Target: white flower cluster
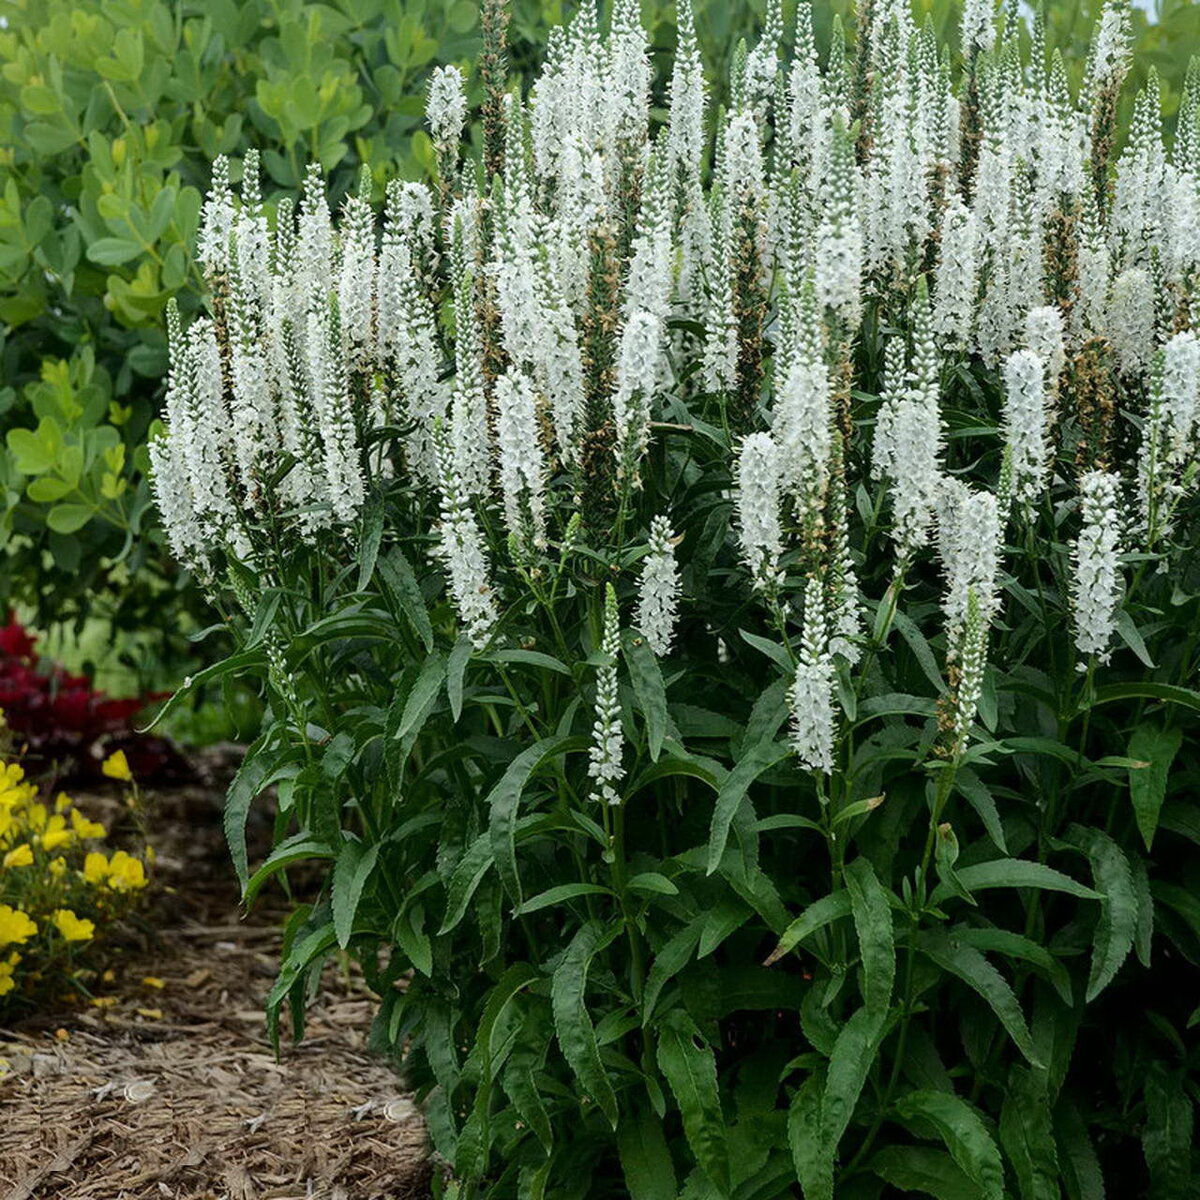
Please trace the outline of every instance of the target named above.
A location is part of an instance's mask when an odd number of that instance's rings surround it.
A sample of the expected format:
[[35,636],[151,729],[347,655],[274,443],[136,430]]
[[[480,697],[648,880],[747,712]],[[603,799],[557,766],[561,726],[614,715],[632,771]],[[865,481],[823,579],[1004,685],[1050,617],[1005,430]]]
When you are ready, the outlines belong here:
[[675,555],[674,535],[666,518],[660,514],[651,519],[649,534],[649,548],[642,567],[637,614],[637,624],[655,655],[664,656],[669,652],[673,638],[679,603],[680,577]]
[[[481,647],[495,636],[507,567],[529,582],[577,535],[614,553],[647,543],[636,621],[658,655],[671,649],[680,578],[661,488],[677,436],[727,448],[741,561],[776,617],[789,611],[805,578],[803,688],[794,688],[794,740],[805,763],[827,771],[822,725],[831,655],[854,661],[862,638],[854,519],[874,506],[889,524],[901,577],[935,539],[946,577],[945,615],[960,740],[974,716],[999,568],[998,515],[1013,499],[1028,516],[1082,464],[1084,516],[1072,586],[1081,654],[1103,654],[1111,638],[1120,480],[1111,449],[1141,439],[1135,482],[1143,536],[1153,550],[1197,478],[1200,416],[1200,71],[1188,75],[1173,145],[1164,141],[1161,98],[1152,72],[1136,102],[1129,138],[1114,138],[1115,104],[1130,58],[1125,0],[1108,0],[1096,30],[1083,91],[1073,97],[1064,60],[1038,40],[1025,63],[1018,17],[992,0],[964,4],[960,59],[947,56],[903,2],[866,5],[862,71],[850,72],[840,36],[821,62],[808,0],[798,0],[793,36],[773,0],[761,41],[736,55],[726,106],[711,120],[691,3],[678,4],[679,42],[663,128],[652,131],[649,46],[635,0],[616,0],[606,33],[589,4],[549,41],[544,67],[530,88],[490,97],[489,120],[504,125],[486,164],[458,164],[468,120],[465,77],[451,66],[432,74],[426,115],[437,158],[437,186],[392,181],[378,224],[367,171],[333,220],[320,171],[310,167],[298,200],[263,203],[253,154],[242,163],[240,198],[220,158],[203,211],[197,253],[212,289],[212,311],[185,330],[172,317],[165,436],[151,446],[155,491],[174,553],[204,573],[260,555],[263,527],[323,548],[352,536],[372,490],[399,489],[432,515],[449,594],[470,639]],[[616,696],[602,675],[603,768],[620,772]],[[873,418],[870,495],[854,433]],[[967,467],[957,439],[993,438]]]
[[822,586],[819,579],[811,577],[806,585],[804,595],[804,625],[800,652],[790,691],[791,724],[790,741],[800,763],[804,767],[827,775],[832,773],[836,718],[834,687],[835,671]]
[[1085,660],[1094,655],[1099,662],[1108,662],[1122,588],[1119,564],[1121,525],[1118,509],[1120,481],[1114,473],[1099,470],[1086,473],[1079,480],[1080,507],[1082,527],[1073,547],[1075,575],[1071,589],[1075,621],[1075,646]]

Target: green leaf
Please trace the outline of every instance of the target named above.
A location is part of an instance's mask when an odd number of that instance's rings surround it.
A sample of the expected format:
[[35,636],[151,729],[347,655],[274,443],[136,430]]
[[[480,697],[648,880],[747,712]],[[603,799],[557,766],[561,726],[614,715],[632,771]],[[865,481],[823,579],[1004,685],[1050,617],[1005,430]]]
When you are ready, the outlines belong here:
[[702,1041],[694,1024],[683,1013],[676,1011],[660,1027],[657,1057],[658,1065],[669,1084],[680,1110],[686,1139],[700,1166],[721,1196],[729,1196],[731,1186],[731,1167],[718,1086],[715,1058],[710,1047]]
[[871,1170],[882,1179],[903,1194],[920,1193],[935,1197],[935,1200],[980,1200],[980,1189],[947,1154],[931,1147],[892,1145],[881,1150],[871,1159]]
[[978,950],[954,938],[942,929],[923,933],[918,944],[921,951],[943,970],[955,975],[978,993],[990,1006],[1017,1046],[1032,1065],[1039,1066],[1028,1027],[1018,1002],[1009,984]]
[[570,899],[586,895],[614,895],[611,889],[600,885],[580,883],[556,885],[522,902],[515,910],[515,915],[524,916],[548,907],[552,907]]
[[274,760],[266,756],[272,734],[268,731],[259,737],[249,748],[228,788],[223,817],[223,829],[238,880],[244,896],[249,877],[247,844],[245,831],[251,802],[264,788],[266,780],[274,768]]
[[1066,969],[1051,952],[1038,943],[1017,933],[995,928],[973,928],[961,925],[954,928],[953,934],[958,940],[983,952],[1000,953],[1009,957],[1026,961],[1043,971],[1066,1005],[1071,1007],[1073,1000],[1070,977]]
[[1105,894],[1101,904],[1101,915],[1096,927],[1086,999],[1089,1003],[1111,982],[1133,946],[1138,923],[1138,902],[1129,863],[1120,847],[1105,833],[1095,828],[1073,825],[1066,831],[1065,840],[1085,851],[1091,863],[1095,884]]
[[826,1078],[823,1069],[810,1073],[792,1097],[788,1115],[788,1140],[797,1175],[802,1187],[804,1200],[834,1200],[834,1155],[824,1139],[822,1129],[822,1109]]
[[980,818],[992,842],[1003,855],[1008,856],[1008,849],[996,802],[990,791],[970,768],[960,767],[955,776],[955,787],[964,796]]
[[670,880],[658,872],[646,872],[635,875],[628,880],[625,885],[627,890],[636,893],[665,895],[672,896],[679,894],[679,888]]
[[1172,685],[1142,682],[1130,682],[1102,686],[1096,690],[1092,706],[1131,699],[1155,699],[1200,711],[1200,691]]
[[1060,1098],[1054,1110],[1054,1119],[1059,1161],[1068,1200],[1106,1200],[1102,1169],[1082,1118],[1075,1104],[1065,1098]]
[[865,1006],[872,1019],[882,1026],[890,1004],[896,967],[892,917],[887,895],[868,860],[860,855],[845,867],[844,877],[850,900],[852,915],[859,943],[864,977],[863,991]]
[[[1062,892],[1085,899],[1103,899],[1100,894],[1061,872],[1042,864],[1028,860],[1007,858],[994,860],[959,869],[957,873],[959,880],[972,893],[998,887],[1029,887]],[[934,891],[930,901],[935,905],[948,898],[953,890],[943,882]]]
[[1129,743],[1128,757],[1147,765],[1129,771],[1130,793],[1138,826],[1148,852],[1151,848],[1165,797],[1168,774],[1173,760],[1182,742],[1182,732],[1177,728],[1164,729],[1144,723],[1134,731]]
[[999,1128],[1002,1145],[1015,1171],[1022,1200],[1060,1200],[1061,1194],[1058,1182],[1060,1176],[1051,1120],[1051,1110],[1045,1074],[1014,1065],[1010,1068]]
[[648,974],[642,1001],[642,1023],[644,1028],[648,1025],[658,998],[665,984],[679,972],[690,960],[695,952],[705,927],[707,919],[706,915],[701,915],[675,933],[659,950]]
[[500,877],[509,896],[518,906],[521,902],[522,893],[516,859],[515,834],[520,801],[530,778],[536,770],[559,755],[588,748],[590,741],[582,736],[557,736],[543,739],[527,748],[512,761],[484,801],[489,814],[489,837]]
[[488,869],[494,862],[491,838],[485,831],[473,841],[456,865],[447,888],[447,904],[446,913],[439,934],[445,934],[457,926],[464,916],[468,905]]
[[822,897],[809,906],[797,919],[790,924],[781,937],[778,944],[763,964],[770,966],[788,953],[807,936],[835,920],[851,915],[850,893],[845,889],[839,890]]
[[89,243],[87,247],[87,255],[92,261],[105,266],[121,265],[143,254],[142,247],[136,242],[128,239],[115,237],[103,237]]
[[876,1016],[864,1007],[855,1011],[839,1031],[831,1053],[822,1105],[821,1138],[827,1153],[835,1156],[838,1146],[851,1120],[879,1048],[881,1032],[880,1024]]
[[572,674],[569,668],[557,658],[542,652],[522,649],[501,649],[484,656],[484,661],[506,664],[526,665],[543,670],[548,670],[571,678]]
[[635,634],[632,630],[625,630],[622,636],[624,655],[635,695],[646,723],[648,749],[652,761],[658,761],[667,727],[667,702],[664,682],[657,658],[644,638]]
[[56,533],[67,535],[77,532],[90,521],[95,514],[95,510],[91,505],[80,503],[55,504],[47,514],[46,521],[47,526]]
[[446,675],[446,663],[440,654],[433,654],[425,659],[418,677],[406,699],[400,720],[393,734],[395,739],[402,739],[420,730],[429,715]]
[[1001,1155],[977,1110],[957,1095],[938,1091],[914,1091],[904,1096],[897,1104],[898,1114],[908,1120],[918,1118],[929,1122],[936,1128],[955,1162],[978,1188],[981,1200],[1003,1200],[1004,1173]]
[[1151,1188],[1147,1194],[1158,1200],[1187,1200],[1195,1195],[1191,1166],[1193,1151],[1194,1108],[1181,1077],[1167,1074],[1160,1063],[1155,1063],[1147,1075],[1145,1086],[1146,1120],[1142,1133],[1143,1151],[1151,1179]]
[[464,636],[458,639],[448,657],[446,686],[453,719],[457,723],[461,715],[462,708],[465,672],[472,653],[472,644],[468,638]]
[[379,850],[378,843],[368,846],[358,841],[348,841],[344,844],[333,871],[331,905],[334,926],[338,944],[343,948],[347,946],[353,930],[353,923],[364,887],[375,865]]
[[552,979],[551,998],[554,1024],[559,1044],[565,1058],[587,1097],[599,1107],[613,1129],[617,1127],[617,1101],[601,1059],[586,1001],[587,974],[593,957],[621,930],[616,924],[605,933],[598,922],[588,921],[579,929],[565,951]]
[[763,742],[752,748],[727,776],[720,789],[715,802],[708,845],[707,873],[711,875],[717,871],[724,853],[730,827],[735,813],[753,782],[764,772],[785,759],[792,753],[786,742]]
[[630,1200],[678,1200],[678,1191],[673,1163],[663,1131],[662,1121],[651,1110],[643,1110],[634,1116],[625,1116],[618,1126],[617,1135],[618,1151]]
[[243,890],[244,901],[248,906],[268,880],[281,870],[297,862],[308,860],[334,860],[338,854],[328,843],[313,839],[304,831],[280,844],[250,878]]
[[434,645],[434,637],[426,604],[412,567],[400,547],[394,545],[385,556],[378,561],[377,568],[385,588],[390,593],[394,607],[402,613],[424,646],[427,653],[431,653]]

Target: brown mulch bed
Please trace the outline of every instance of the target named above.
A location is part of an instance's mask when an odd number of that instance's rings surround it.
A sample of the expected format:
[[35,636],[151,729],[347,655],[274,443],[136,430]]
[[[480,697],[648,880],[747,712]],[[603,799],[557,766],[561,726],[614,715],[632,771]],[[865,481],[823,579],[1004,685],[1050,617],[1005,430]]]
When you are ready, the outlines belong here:
[[365,1047],[375,1002],[359,977],[345,965],[330,966],[309,1012],[306,1038],[296,1047],[284,1040],[278,1062],[266,1039],[261,1005],[277,968],[282,907],[262,906],[243,919],[220,831],[219,803],[211,788],[190,787],[157,798],[152,824],[158,891],[146,911],[147,930],[120,949],[99,989],[104,1007],[76,1006],[39,1014],[0,1031],[0,1157],[0,1200],[405,1200],[429,1195],[425,1135],[419,1114],[394,1071]]

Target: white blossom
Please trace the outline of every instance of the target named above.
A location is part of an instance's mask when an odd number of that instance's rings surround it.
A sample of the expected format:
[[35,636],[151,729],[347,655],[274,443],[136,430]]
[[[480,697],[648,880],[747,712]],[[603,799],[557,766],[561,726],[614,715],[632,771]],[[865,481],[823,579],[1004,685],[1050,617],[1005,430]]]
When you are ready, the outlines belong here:
[[1044,492],[1048,479],[1049,462],[1047,397],[1045,383],[1046,369],[1044,360],[1031,350],[1018,350],[1007,358],[1004,368],[1004,394],[1002,408],[1010,492],[1018,504],[1027,505],[1036,503]]
[[772,592],[779,583],[778,560],[782,552],[782,536],[780,522],[781,485],[780,456],[776,443],[767,433],[755,433],[745,438],[740,449],[737,464],[737,508],[742,553],[757,590]]
[[802,765],[808,769],[826,774],[832,774],[836,730],[835,673],[821,583],[816,576],[809,578],[804,595],[804,628],[797,665],[789,692],[791,714],[790,743]]
[[524,553],[542,545],[545,538],[544,492],[546,466],[542,448],[535,395],[530,382],[523,372],[511,369],[497,379],[495,388],[497,449],[499,465],[499,478],[504,503],[505,523],[510,534],[516,538]]
[[661,657],[669,652],[673,638],[679,602],[680,578],[675,555],[675,536],[666,517],[657,514],[650,523],[648,552],[643,561],[639,587],[639,599],[636,621],[648,644],[655,654]]
[[1073,547],[1074,574],[1070,584],[1075,622],[1075,646],[1084,660],[1095,655],[1101,663],[1108,662],[1111,641],[1116,627],[1116,614],[1122,591],[1119,563],[1121,528],[1118,510],[1119,478],[1111,472],[1095,470],[1081,476],[1079,486],[1082,527]]

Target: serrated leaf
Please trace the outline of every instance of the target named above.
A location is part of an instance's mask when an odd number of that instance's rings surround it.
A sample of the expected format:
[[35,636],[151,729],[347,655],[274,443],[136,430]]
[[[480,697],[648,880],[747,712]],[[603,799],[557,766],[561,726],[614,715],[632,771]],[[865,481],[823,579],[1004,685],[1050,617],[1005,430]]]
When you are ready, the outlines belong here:
[[1024,1056],[1035,1066],[1039,1066],[1028,1026],[1011,986],[981,952],[954,938],[942,929],[924,933],[917,944],[922,952],[944,970],[954,974],[979,994],[989,1005]]
[[396,739],[403,739],[419,731],[428,717],[445,678],[446,668],[445,661],[439,653],[426,658],[419,675],[411,690],[407,695],[400,719],[393,734]]
[[623,634],[623,650],[633,689],[646,724],[648,750],[652,761],[658,761],[667,727],[667,702],[664,682],[658,660],[646,640],[627,629]]
[[871,1159],[871,1168],[874,1173],[901,1193],[908,1194],[919,1193],[931,1196],[938,1200],[980,1200],[980,1189],[946,1153],[931,1147],[894,1145],[881,1150]]
[[543,739],[523,751],[509,765],[484,802],[489,815],[489,835],[500,878],[513,902],[520,906],[522,893],[516,859],[515,836],[520,800],[533,773],[547,762],[564,753],[586,750],[590,743],[583,736],[558,736]]
[[1052,1130],[1050,1101],[1044,1072],[1034,1072],[1015,1064],[1010,1070],[999,1126],[1001,1141],[1007,1156],[1015,1171],[1022,1200],[1060,1200],[1058,1158]]
[[678,931],[659,949],[649,971],[642,999],[642,1023],[644,1028],[649,1023],[657,1000],[663,988],[690,960],[695,952],[705,927],[707,918],[703,914]]
[[[1069,876],[1046,865],[1029,860],[1008,858],[995,860],[959,869],[957,875],[962,884],[972,893],[997,887],[1029,887],[1062,892],[1086,899],[1102,900],[1100,893],[1080,883]],[[932,894],[931,903],[938,904],[954,893],[948,884],[939,884]]]
[[906,1119],[920,1118],[934,1125],[955,1162],[978,1188],[982,1200],[1003,1200],[1004,1169],[1000,1153],[977,1110],[957,1095],[938,1091],[915,1091],[904,1096],[897,1104],[897,1112]]
[[802,1187],[805,1200],[833,1200],[834,1192],[833,1169],[834,1157],[823,1136],[822,1121],[822,1109],[826,1078],[823,1069],[809,1074],[792,1098],[788,1115],[788,1140],[797,1175]]
[[787,927],[775,948],[765,961],[763,965],[770,966],[792,950],[803,939],[833,921],[851,915],[851,904],[849,892],[845,889],[840,890],[822,897],[809,906],[801,915]]
[[605,1116],[613,1129],[617,1128],[617,1100],[600,1057],[594,1029],[586,1001],[587,975],[594,955],[615,936],[620,926],[604,932],[598,922],[590,921],[581,926],[568,946],[553,976],[551,987],[551,1000],[555,1030],[562,1053],[585,1094]]
[[708,845],[707,872],[710,876],[717,870],[725,850],[730,826],[735,813],[753,782],[762,774],[791,754],[790,746],[783,742],[764,742],[753,747],[723,781],[715,802]]
[[1144,724],[1135,730],[1130,740],[1128,752],[1130,758],[1146,764],[1142,767],[1129,770],[1130,794],[1139,830],[1148,851],[1152,848],[1152,844],[1165,798],[1167,781],[1171,765],[1182,741],[1182,732],[1177,728],[1163,729]]
[[333,869],[331,904],[334,926],[338,944],[344,949],[348,944],[353,928],[353,923],[364,887],[375,865],[379,850],[378,843],[369,846],[357,841],[347,841],[343,846]]
[[1145,1086],[1146,1120],[1142,1133],[1142,1146],[1151,1181],[1151,1189],[1147,1194],[1158,1200],[1187,1200],[1194,1196],[1194,1179],[1191,1169],[1193,1147],[1194,1107],[1179,1076],[1168,1075],[1160,1064],[1155,1064],[1147,1075]]
[[424,598],[411,565],[399,546],[394,546],[377,562],[377,569],[386,589],[390,592],[393,602],[408,622],[422,643],[427,653],[433,652],[434,640],[433,631]]
[[491,838],[485,831],[473,841],[456,865],[447,888],[447,903],[446,914],[438,934],[445,934],[457,926],[465,914],[466,908],[488,869],[494,862]]
[[618,1152],[630,1200],[678,1200],[678,1191],[673,1163],[663,1131],[662,1121],[651,1110],[644,1110],[636,1115],[623,1118],[617,1130]]
[[729,1153],[718,1087],[715,1059],[711,1048],[701,1041],[698,1031],[684,1014],[675,1011],[658,1031],[657,1062],[678,1104],[687,1141],[698,1162],[721,1196],[730,1195],[731,1177]]
[[886,1016],[890,1004],[896,966],[892,916],[886,892],[880,884],[870,863],[865,857],[860,856],[845,866],[844,879],[850,899],[851,911],[859,943],[864,978],[863,989],[865,1007],[872,1018],[881,1025]]
[[1095,828],[1072,825],[1066,833],[1066,840],[1077,846],[1087,854],[1097,886],[1105,895],[1101,903],[1101,915],[1096,927],[1086,998],[1089,1003],[1111,982],[1133,946],[1138,926],[1138,902],[1128,861],[1123,851],[1107,834]]

